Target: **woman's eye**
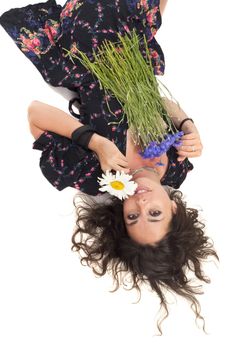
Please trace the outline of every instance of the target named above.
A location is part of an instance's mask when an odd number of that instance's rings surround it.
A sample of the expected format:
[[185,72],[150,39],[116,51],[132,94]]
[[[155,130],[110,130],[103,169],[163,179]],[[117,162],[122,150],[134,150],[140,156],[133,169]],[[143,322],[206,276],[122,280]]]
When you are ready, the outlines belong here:
[[129,214],[127,217],[127,219],[132,220],[136,220],[138,218],[138,214]]
[[160,215],[161,213],[161,211],[157,210],[150,210],[149,213],[151,216],[156,217]]

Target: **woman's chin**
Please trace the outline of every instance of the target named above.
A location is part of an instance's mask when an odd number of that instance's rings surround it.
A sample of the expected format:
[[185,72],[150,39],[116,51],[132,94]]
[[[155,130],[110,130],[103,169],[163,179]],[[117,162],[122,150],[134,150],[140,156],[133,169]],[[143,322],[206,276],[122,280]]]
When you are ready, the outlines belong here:
[[153,180],[153,183],[160,183],[160,180],[158,174],[153,172],[148,172],[142,171],[140,172],[139,172],[134,175],[133,176],[133,180],[140,185],[146,185],[146,184],[149,180],[150,184]]

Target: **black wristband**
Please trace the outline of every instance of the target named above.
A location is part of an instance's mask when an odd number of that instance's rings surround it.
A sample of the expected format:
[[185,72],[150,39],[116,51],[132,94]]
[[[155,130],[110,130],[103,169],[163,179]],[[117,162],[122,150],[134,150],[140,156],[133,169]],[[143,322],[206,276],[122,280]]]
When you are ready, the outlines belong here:
[[182,121],[180,124],[179,129],[181,132],[183,124],[187,121],[191,121],[193,123],[195,122],[190,118],[186,118],[183,120]]
[[87,150],[89,150],[88,147],[90,140],[94,133],[96,133],[95,129],[88,125],[84,125],[76,129],[72,132],[71,138],[73,143],[82,147]]
[[81,105],[80,102],[80,101],[78,97],[75,97],[69,101],[68,109],[69,109],[70,114],[77,118],[81,117],[79,116],[81,115],[76,113],[72,110],[74,109],[72,108],[74,103],[77,102],[79,110]]

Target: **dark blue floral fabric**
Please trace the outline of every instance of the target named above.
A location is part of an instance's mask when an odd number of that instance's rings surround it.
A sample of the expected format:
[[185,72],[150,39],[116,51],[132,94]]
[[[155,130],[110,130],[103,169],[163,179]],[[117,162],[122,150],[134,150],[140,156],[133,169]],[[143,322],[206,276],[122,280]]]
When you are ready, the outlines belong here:
[[[114,96],[105,94],[101,89],[97,80],[78,60],[72,62],[65,49],[77,54],[77,49],[83,51],[91,58],[93,53],[104,40],[118,41],[117,33],[124,34],[135,29],[139,35],[145,34],[147,41],[155,75],[163,75],[165,66],[163,53],[154,36],[161,25],[161,17],[159,7],[160,0],[69,0],[65,2],[64,6],[58,5],[55,0],[49,1],[10,10],[4,13],[0,18],[0,23],[14,41],[18,47],[39,71],[46,82],[54,86],[62,86],[76,92],[80,105],[80,113],[78,117],[81,123],[91,125],[99,133],[111,140],[117,145],[121,152],[125,154],[126,144],[127,120],[119,103]],[[96,155],[73,144],[71,140],[50,131],[46,131],[33,143],[33,148],[42,151],[40,166],[43,174],[54,187],[61,190],[68,186],[73,187],[91,195],[99,194],[98,189],[97,178],[102,172]],[[175,150],[168,151],[169,161],[168,169],[162,181],[165,184],[178,188],[185,178],[187,173],[192,167],[188,160],[178,164]],[[145,48],[142,40],[140,49],[145,58]],[[112,112],[109,111],[108,104]]]

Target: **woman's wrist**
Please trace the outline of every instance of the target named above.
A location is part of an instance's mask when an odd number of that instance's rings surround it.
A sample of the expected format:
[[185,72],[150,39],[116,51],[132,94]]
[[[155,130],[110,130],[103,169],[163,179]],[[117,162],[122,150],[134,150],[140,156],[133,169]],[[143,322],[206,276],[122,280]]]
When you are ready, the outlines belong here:
[[104,137],[99,135],[100,134],[94,133],[91,138],[88,145],[88,149],[96,153],[98,153],[98,149],[103,143],[105,139]]
[[184,133],[184,134],[193,133],[193,132],[198,133],[198,129],[197,128],[193,122],[189,120],[187,120],[182,126],[181,131],[185,132]]
[[73,131],[71,135],[71,139],[73,143],[85,149],[86,150],[90,150],[96,153],[98,153],[100,148],[105,144],[106,140],[106,138],[97,133],[95,129],[92,127],[88,125],[84,125],[80,126],[74,130]]
[[[172,101],[165,97],[166,98],[163,98],[165,106],[166,109],[172,121],[177,129],[180,129],[180,126],[184,119],[190,118],[188,116],[181,108],[178,104]],[[189,123],[188,121],[184,123],[184,124]],[[182,131],[183,129],[183,125],[182,126]]]
[[193,125],[194,123],[193,119],[189,118],[186,118],[182,120],[178,128],[181,132],[182,131],[185,124],[189,123],[190,125],[190,121]]

